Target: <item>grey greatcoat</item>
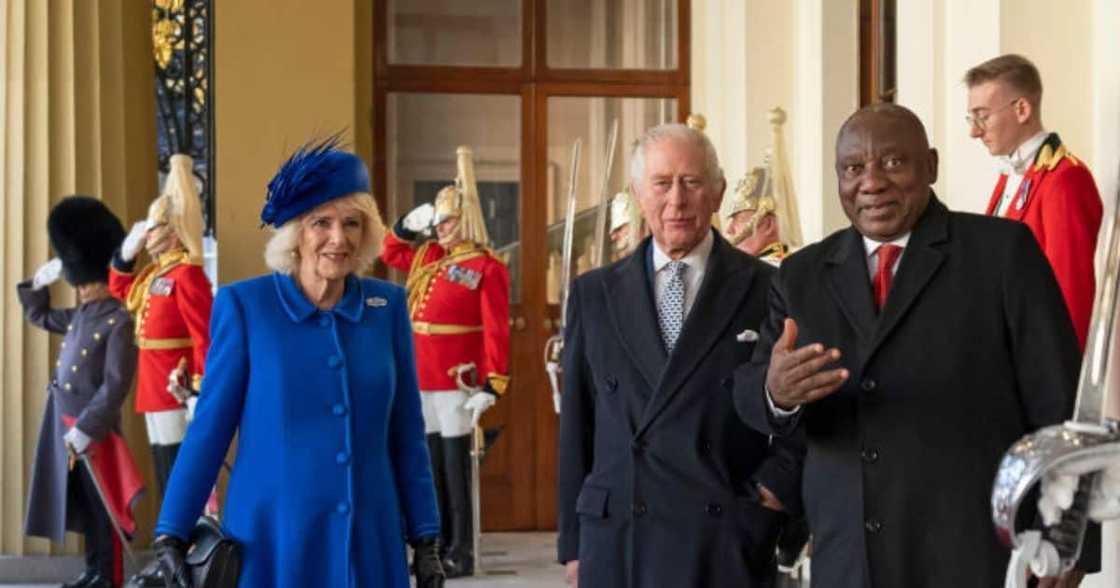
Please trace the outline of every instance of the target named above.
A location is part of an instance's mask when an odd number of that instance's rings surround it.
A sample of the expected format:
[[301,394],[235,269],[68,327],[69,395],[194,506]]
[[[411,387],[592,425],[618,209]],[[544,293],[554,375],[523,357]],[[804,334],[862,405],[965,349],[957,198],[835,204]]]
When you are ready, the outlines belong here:
[[66,309],[51,309],[48,288],[32,290],[30,280],[17,285],[18,296],[28,322],[51,332],[65,335],[55,372],[47,387],[48,399],[44,412],[32,474],[25,530],[28,535],[44,537],[56,542],[62,542],[66,530],[82,531],[67,493],[68,457],[63,437],[69,428],[63,423],[63,416],[76,418],[76,427],[96,441],[118,428],[120,408],[128,393],[135,372],[137,353],[134,343],[132,319],[119,301],[109,298]]

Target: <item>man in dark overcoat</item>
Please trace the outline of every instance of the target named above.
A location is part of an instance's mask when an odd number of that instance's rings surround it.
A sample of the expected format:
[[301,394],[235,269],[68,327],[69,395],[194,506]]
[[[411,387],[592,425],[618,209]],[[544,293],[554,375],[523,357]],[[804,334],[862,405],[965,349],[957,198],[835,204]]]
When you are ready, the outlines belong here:
[[[132,384],[137,362],[132,319],[121,303],[110,296],[107,282],[110,257],[125,235],[119,220],[98,199],[72,195],[55,206],[48,217],[48,233],[57,258],[39,267],[33,278],[19,283],[16,290],[28,322],[63,337],[59,355],[47,389],[48,394],[33,467],[25,529],[28,535],[44,537],[61,544],[67,529],[85,534],[86,568],[79,578],[62,586],[66,588],[100,588],[120,585],[123,575],[120,543],[111,516],[126,534],[136,530],[131,509],[142,488],[142,479],[119,432],[120,409]],[[78,306],[52,309],[48,286],[61,275],[77,290]],[[80,464],[69,453],[81,454],[89,460]]]
[[852,225],[788,257],[775,277],[769,299],[769,314],[752,361],[735,372],[735,402],[741,416],[760,433],[804,436],[807,442],[802,498],[813,535],[812,578],[815,587],[848,588],[992,587],[1002,585],[1010,551],[997,540],[989,500],[998,462],[1009,446],[1025,434],[1070,416],[1079,365],[1078,342],[1053,272],[1028,229],[1015,222],[949,211],[932,192],[938,161],[918,117],[903,107],[884,103],[861,109],[847,120],[838,134],[836,156],[840,203]]
[[767,436],[750,430],[735,415],[730,386],[733,369],[749,359],[765,309],[765,296],[774,268],[735,249],[713,230],[710,217],[718,208],[726,185],[713,146],[701,132],[676,124],[651,128],[637,141],[631,156],[631,188],[651,233],[628,257],[576,279],[570,292],[563,362],[564,385],[559,438],[559,561],[565,564],[569,581],[582,588],[653,587],[771,586],[775,571],[775,540],[786,511],[798,510],[801,447],[785,439],[771,445]]

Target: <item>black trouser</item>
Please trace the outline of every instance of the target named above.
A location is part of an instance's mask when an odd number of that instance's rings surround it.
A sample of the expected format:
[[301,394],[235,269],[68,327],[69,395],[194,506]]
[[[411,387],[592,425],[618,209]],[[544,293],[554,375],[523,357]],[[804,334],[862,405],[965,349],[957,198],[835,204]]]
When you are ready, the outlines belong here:
[[73,505],[77,508],[76,514],[81,521],[85,539],[86,570],[96,572],[119,586],[123,579],[123,572],[121,556],[121,545],[110,520],[109,515],[99,496],[93,481],[85,465],[78,463],[70,474],[68,485],[72,492]]
[[167,485],[180,445],[179,443],[168,445],[151,445],[156,480],[158,484],[161,497],[165,494]]

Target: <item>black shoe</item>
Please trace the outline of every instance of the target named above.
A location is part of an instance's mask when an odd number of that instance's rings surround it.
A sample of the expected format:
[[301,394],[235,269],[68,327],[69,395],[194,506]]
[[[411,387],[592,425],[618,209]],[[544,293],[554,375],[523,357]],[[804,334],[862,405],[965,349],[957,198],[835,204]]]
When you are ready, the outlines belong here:
[[447,557],[443,559],[442,564],[447,578],[457,578],[461,577],[472,576],[474,572],[474,567],[473,554],[465,550],[457,550],[453,549],[449,553]]
[[112,582],[96,571],[87,569],[77,578],[70,582],[62,584],[61,588],[113,588]]
[[166,584],[162,573],[160,569],[158,560],[153,560],[139,572],[130,577],[126,583],[127,588],[165,588]]

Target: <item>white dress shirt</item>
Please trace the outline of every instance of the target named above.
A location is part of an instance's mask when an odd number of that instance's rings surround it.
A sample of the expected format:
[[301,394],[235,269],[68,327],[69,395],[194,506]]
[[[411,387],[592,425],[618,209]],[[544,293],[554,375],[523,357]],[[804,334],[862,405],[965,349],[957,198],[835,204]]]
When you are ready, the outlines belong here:
[[[863,241],[870,280],[874,281],[878,269],[879,255],[879,249],[883,242],[876,241],[863,235]],[[766,392],[768,405],[773,415],[779,418],[787,418],[800,412],[801,406],[797,406],[790,410],[783,409],[774,404],[771,393],[767,388]],[[911,233],[908,232],[902,236],[885,243],[899,246],[903,249],[891,269],[892,277],[897,271],[906,250]]]
[[[685,289],[685,297],[683,311],[683,316],[686,320],[696,299],[698,291],[706,271],[707,263],[714,245],[713,233],[710,229],[705,238],[686,255],[679,260],[685,263],[688,268],[684,273]],[[654,278],[654,301],[666,282],[670,276],[670,271],[665,268],[672,259],[660,249],[655,240],[653,240],[653,268],[655,273]]]
[[1049,134],[1045,131],[1041,131],[1025,142],[1009,155],[998,157],[1001,168],[1001,173],[1007,175],[1007,180],[994,216],[1001,217],[1005,216],[1016,195],[1029,168]]

